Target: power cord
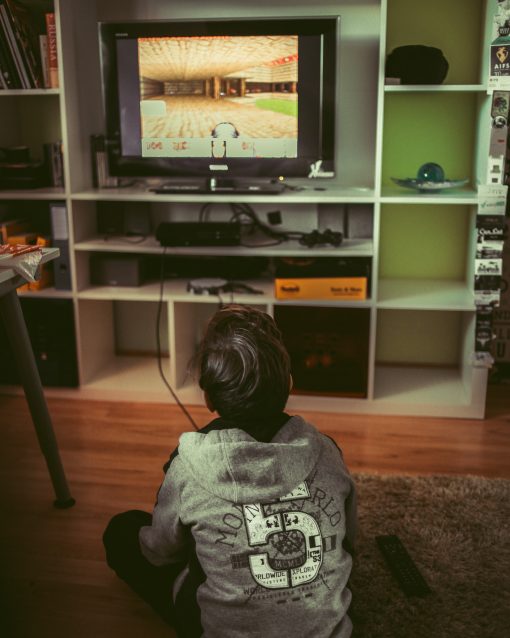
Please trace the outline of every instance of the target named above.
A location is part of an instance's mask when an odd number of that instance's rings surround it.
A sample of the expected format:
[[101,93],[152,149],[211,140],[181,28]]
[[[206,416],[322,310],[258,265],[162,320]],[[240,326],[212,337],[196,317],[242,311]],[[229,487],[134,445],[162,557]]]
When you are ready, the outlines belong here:
[[[315,230],[309,233],[294,231],[288,231],[284,232],[273,229],[261,222],[254,210],[247,204],[243,204],[231,203],[230,206],[233,212],[230,221],[241,221],[244,217],[249,220],[246,225],[252,226],[248,234],[252,234],[257,230],[276,241],[264,244],[250,244],[242,243],[242,247],[257,248],[278,245],[286,241],[293,240],[298,240],[300,244],[310,248],[317,245],[330,244],[336,247],[342,243],[343,237],[343,233],[329,229],[323,231]],[[203,219],[204,208],[201,214]]]
[[162,358],[160,332],[160,327],[163,304],[164,280],[164,265],[166,253],[166,246],[162,252],[160,268],[160,278],[159,297],[156,322],[156,336],[157,356],[158,368],[160,376],[164,383],[176,402],[190,422],[197,432],[199,428],[186,408],[181,402],[170,384],[167,380],[162,367]]

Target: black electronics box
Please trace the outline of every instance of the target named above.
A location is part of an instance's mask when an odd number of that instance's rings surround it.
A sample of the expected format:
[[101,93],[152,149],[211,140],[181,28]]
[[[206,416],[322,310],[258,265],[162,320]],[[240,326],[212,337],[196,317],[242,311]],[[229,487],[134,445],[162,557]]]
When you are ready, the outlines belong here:
[[44,187],[48,185],[47,171],[45,165],[41,162],[37,162],[21,164],[13,164],[2,162],[0,165],[0,189],[28,189]]
[[241,241],[241,224],[237,222],[162,222],[158,227],[156,231],[156,237],[162,246],[184,247],[189,246],[232,246],[239,245]]
[[117,286],[136,287],[142,285],[146,279],[145,275],[146,265],[143,256],[139,255],[109,254],[100,253],[91,255],[90,260],[90,280],[92,285],[107,286]]
[[[63,387],[78,387],[78,374],[75,335],[73,301],[68,299],[33,299],[22,297],[20,302],[42,384],[46,386]],[[2,321],[0,321],[0,384],[17,385],[21,382],[16,361],[17,354],[8,341]]]

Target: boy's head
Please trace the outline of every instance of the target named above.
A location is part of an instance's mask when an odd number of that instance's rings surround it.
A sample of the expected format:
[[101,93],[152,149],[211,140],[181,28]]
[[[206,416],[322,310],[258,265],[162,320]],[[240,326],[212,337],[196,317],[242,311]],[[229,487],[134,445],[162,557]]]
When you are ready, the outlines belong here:
[[199,385],[204,392],[210,408],[215,410],[223,417],[230,420],[251,421],[260,417],[269,417],[283,411],[290,391],[290,359],[282,340],[281,334],[274,321],[268,314],[254,308],[238,305],[230,305],[216,312],[208,323],[196,357],[196,366],[199,376]]

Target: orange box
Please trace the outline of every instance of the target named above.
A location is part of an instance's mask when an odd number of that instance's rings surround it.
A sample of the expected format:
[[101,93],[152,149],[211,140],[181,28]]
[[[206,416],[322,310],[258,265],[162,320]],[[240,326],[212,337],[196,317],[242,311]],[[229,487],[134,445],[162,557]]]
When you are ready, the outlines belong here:
[[275,295],[277,299],[311,299],[334,300],[365,300],[367,297],[367,277],[331,277],[317,278],[275,278]]

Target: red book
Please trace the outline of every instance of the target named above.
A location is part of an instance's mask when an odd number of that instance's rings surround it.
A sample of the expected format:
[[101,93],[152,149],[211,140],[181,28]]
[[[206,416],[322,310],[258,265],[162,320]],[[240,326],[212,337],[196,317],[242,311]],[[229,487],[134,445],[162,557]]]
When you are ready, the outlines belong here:
[[56,32],[55,13],[46,13],[45,15],[47,36],[47,56],[48,72],[51,88],[59,88],[58,69],[57,42],[56,37]]

